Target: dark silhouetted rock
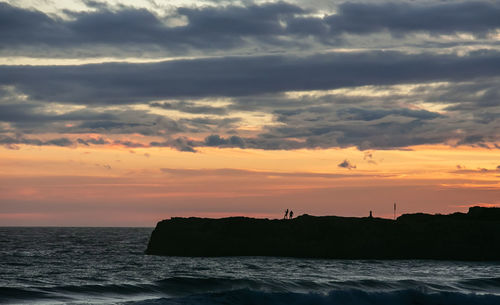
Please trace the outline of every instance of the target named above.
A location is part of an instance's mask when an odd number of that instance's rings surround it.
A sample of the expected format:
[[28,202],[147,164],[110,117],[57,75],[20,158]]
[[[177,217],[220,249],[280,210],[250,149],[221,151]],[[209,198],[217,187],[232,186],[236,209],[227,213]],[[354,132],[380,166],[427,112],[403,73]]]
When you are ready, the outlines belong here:
[[291,220],[276,220],[235,217],[218,219],[196,218],[174,218],[159,222],[151,235],[146,253],[156,255],[181,256],[276,256],[347,259],[431,259],[454,260],[500,260],[500,208],[492,208],[472,207],[468,213],[456,213],[448,215],[410,214],[402,215],[396,220],[377,218],[358,218],[327,216],[320,217],[303,215]]

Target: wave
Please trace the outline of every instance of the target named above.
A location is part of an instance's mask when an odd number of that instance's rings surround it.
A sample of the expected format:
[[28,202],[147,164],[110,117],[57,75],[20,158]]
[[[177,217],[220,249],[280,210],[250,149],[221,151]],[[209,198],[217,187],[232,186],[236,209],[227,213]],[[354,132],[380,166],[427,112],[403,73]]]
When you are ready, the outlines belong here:
[[401,290],[389,292],[367,292],[359,290],[349,290],[331,291],[327,294],[309,293],[278,293],[255,291],[244,289],[215,293],[201,294],[178,298],[166,298],[152,299],[125,303],[132,305],[166,305],[197,304],[201,305],[236,304],[249,305],[253,304],[264,305],[300,305],[304,304],[333,305],[337,304],[348,305],[390,305],[394,304],[403,305],[414,305],[418,304],[433,305],[468,305],[472,304],[479,305],[497,305],[500,301],[500,296],[484,294],[468,294],[452,292],[426,293],[416,290]]
[[50,295],[48,293],[34,289],[26,288],[0,287],[0,302],[3,303],[8,301],[17,300],[26,300],[43,299],[50,298]]
[[463,280],[458,282],[457,286],[463,289],[465,289],[475,291],[486,291],[491,292],[500,293],[500,279],[499,277],[495,277],[493,278],[479,278]]
[[387,281],[371,279],[321,282],[303,279],[291,279],[287,280],[217,277],[170,277],[156,282],[140,283],[69,285],[46,287],[40,286],[9,288],[0,286],[0,303],[8,303],[27,300],[33,303],[37,301],[54,300],[65,302],[69,300],[75,301],[94,298],[125,301],[133,299],[150,299],[136,304],[285,304],[289,305],[298,304],[393,304],[443,304],[500,304],[500,278],[481,278],[458,281],[453,285],[426,283],[414,280]]

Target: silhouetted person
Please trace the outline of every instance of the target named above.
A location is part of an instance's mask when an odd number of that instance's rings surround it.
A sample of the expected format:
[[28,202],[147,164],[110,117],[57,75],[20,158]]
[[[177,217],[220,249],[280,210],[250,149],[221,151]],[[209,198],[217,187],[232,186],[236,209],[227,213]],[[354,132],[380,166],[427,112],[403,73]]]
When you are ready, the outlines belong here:
[[370,211],[369,218],[373,218],[372,211]]
[[288,217],[289,210],[287,209],[286,209],[284,217],[284,219],[287,219]]
[[294,211],[290,210],[289,217],[289,219],[292,219],[293,217],[293,212]]

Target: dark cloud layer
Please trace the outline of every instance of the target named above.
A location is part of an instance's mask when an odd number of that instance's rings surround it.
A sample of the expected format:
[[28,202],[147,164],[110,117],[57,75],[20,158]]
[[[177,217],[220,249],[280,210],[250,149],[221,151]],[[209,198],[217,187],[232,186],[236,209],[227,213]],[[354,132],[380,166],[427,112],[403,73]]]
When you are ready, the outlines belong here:
[[84,139],[78,138],[77,141],[80,144],[84,144],[82,145],[89,146],[90,144],[97,145],[102,145],[111,143],[107,140],[101,137],[100,138],[96,138]]
[[347,2],[340,5],[337,14],[324,18],[333,31],[345,32],[357,34],[364,34],[382,31],[387,31],[397,34],[403,34],[416,31],[428,32],[432,34],[453,34],[459,32],[466,32],[479,35],[483,35],[500,27],[500,3],[492,1],[439,1],[421,4],[416,1],[412,3],[403,2],[367,3],[353,3]]
[[38,146],[56,146],[65,147],[74,145],[73,141],[67,138],[58,138],[47,140],[43,140],[31,138],[27,138],[22,136],[17,136],[13,137],[5,135],[0,135],[0,145],[4,145],[13,148],[18,144],[22,144]]
[[[415,32],[425,32],[434,35],[465,32],[481,36],[500,28],[500,4],[494,1],[449,1],[451,2],[424,3],[413,2],[353,3],[347,2],[339,5],[335,14],[311,17],[310,12],[296,5],[283,2],[256,4],[247,4],[243,6],[189,7],[179,7],[165,17],[161,17],[148,10],[121,6],[117,8],[112,8],[105,5],[94,5],[94,10],[87,12],[66,12],[68,19],[57,18],[38,11],[23,9],[0,2],[0,50],[5,53],[28,52],[24,48],[31,48],[32,53],[42,54],[41,50],[36,51],[36,47],[42,47],[56,54],[61,48],[80,50],[70,53],[74,56],[93,53],[102,54],[109,53],[111,48],[125,52],[138,52],[157,49],[178,53],[182,53],[191,50],[222,50],[263,45],[308,48],[302,39],[313,38],[317,42],[329,45],[339,43],[338,38],[344,33],[361,35],[387,31],[396,35],[403,35]],[[187,23],[174,26],[167,25],[170,19],[184,17]],[[82,48],[90,51],[82,53]]]
[[5,104],[0,104],[0,121],[9,122],[21,125],[41,124],[49,122],[84,120],[109,120],[118,119],[118,116],[108,113],[85,110],[72,111],[62,114],[58,114],[44,109],[43,104],[25,103],[7,103]]
[[340,118],[352,120],[372,121],[380,119],[390,115],[395,115],[425,120],[428,119],[432,119],[442,116],[437,113],[424,110],[398,109],[389,110],[379,109],[372,110],[368,109],[354,108],[343,108],[337,112]]
[[[69,48],[91,46],[96,47],[133,47],[139,45],[145,49],[154,45],[166,50],[179,52],[191,49],[199,49],[203,50],[235,48],[245,43],[244,38],[278,39],[277,35],[286,35],[287,31],[280,23],[283,19],[293,18],[293,14],[301,14],[305,11],[297,6],[281,2],[258,5],[195,8],[183,7],[178,8],[175,14],[162,18],[147,10],[121,6],[116,10],[103,5],[91,12],[65,12],[71,17],[69,20],[51,17],[41,12],[18,8],[5,3],[0,4],[0,36],[3,46],[17,47],[43,45],[48,47]],[[187,18],[187,25],[171,26],[166,25],[170,16],[177,18],[181,16]]]
[[[15,148],[16,144],[65,146],[116,145],[132,148],[143,147],[169,147],[188,152],[196,152],[201,147],[229,147],[277,150],[326,148],[355,146],[361,149],[399,149],[422,144],[467,145],[499,150],[500,134],[500,54],[493,46],[499,42],[487,35],[500,29],[500,4],[494,1],[456,1],[344,2],[326,13],[283,2],[254,4],[178,7],[162,14],[144,9],[87,1],[90,11],[82,12],[65,11],[66,18],[0,3],[0,54],[57,57],[101,56],[159,51],[160,56],[193,55],[193,59],[180,59],[151,63],[110,63],[58,66],[0,65],[0,144]],[[481,43],[483,49],[465,52],[458,33],[470,33],[470,43]],[[408,51],[383,51],[373,43],[380,37]],[[434,48],[440,44],[447,47],[461,47],[459,51],[437,52]],[[369,51],[332,52],[338,47],[364,49]],[[339,166],[351,169],[355,166],[342,161]],[[325,92],[303,92],[332,89],[350,89]],[[61,136],[47,141],[48,134]],[[448,35],[445,42],[440,35]],[[224,103],[214,104],[215,99]]]
[[227,114],[227,109],[220,107],[216,107],[205,105],[200,106],[195,104],[183,101],[177,102],[165,102],[159,103],[157,102],[148,104],[152,107],[156,107],[168,110],[175,110],[187,113],[198,114],[209,114],[222,115]]
[[90,104],[118,104],[144,102],[160,99],[186,97],[231,96],[253,95],[286,91],[331,89],[367,85],[383,85],[438,81],[463,81],[500,75],[500,53],[493,51],[477,51],[465,56],[451,55],[438,55],[429,53],[417,54],[407,54],[399,52],[374,51],[357,53],[333,53],[303,57],[287,56],[231,57],[211,59],[183,60],[146,64],[113,63],[76,66],[0,66],[0,85],[13,85],[20,91],[34,99],[67,103]]

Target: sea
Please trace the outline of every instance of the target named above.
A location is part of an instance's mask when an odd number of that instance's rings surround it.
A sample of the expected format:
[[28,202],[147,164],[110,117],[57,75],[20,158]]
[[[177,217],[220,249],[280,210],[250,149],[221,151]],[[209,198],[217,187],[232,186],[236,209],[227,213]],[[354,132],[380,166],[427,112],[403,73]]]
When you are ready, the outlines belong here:
[[500,262],[476,262],[420,260],[334,260],[267,257],[163,257],[144,254],[152,228],[123,228],[5,227],[0,229],[0,304],[227,304],[369,304],[373,305],[412,304],[446,305],[451,304],[500,304]]

